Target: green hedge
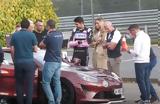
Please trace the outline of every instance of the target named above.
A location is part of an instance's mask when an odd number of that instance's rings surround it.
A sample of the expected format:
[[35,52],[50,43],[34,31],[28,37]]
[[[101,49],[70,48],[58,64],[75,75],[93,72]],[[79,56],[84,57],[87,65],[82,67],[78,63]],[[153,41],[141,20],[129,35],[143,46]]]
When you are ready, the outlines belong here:
[[5,45],[5,39],[4,39],[6,34],[9,34],[13,32],[15,28],[16,23],[21,21],[23,17],[24,18],[27,18],[33,20],[31,21],[35,21],[37,19],[41,19],[45,22],[49,19],[54,19],[57,23],[59,20],[55,12],[55,8],[54,8],[52,0],[1,0],[0,7],[0,45],[1,43],[4,47]]

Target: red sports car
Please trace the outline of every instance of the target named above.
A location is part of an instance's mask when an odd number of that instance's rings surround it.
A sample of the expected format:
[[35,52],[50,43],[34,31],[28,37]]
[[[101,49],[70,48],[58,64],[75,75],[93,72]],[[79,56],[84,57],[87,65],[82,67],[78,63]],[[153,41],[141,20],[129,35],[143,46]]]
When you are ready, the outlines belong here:
[[[61,73],[62,92],[63,94],[62,100],[62,104],[81,104],[106,103],[108,104],[112,103],[123,102],[124,100],[122,84],[122,80],[115,74],[111,72],[107,71],[104,72],[95,70],[95,69],[88,67],[76,66],[68,64],[63,62],[62,64]],[[10,53],[9,49],[4,49],[5,53],[5,59],[0,69],[0,95],[1,101],[0,99],[0,104],[7,104],[5,103],[12,100],[9,99],[14,99],[16,95],[15,90],[14,68],[14,67]],[[47,104],[47,101],[44,95],[41,85],[41,70],[37,69],[35,74],[34,85],[34,93],[33,97],[34,101],[38,102],[38,104]]]

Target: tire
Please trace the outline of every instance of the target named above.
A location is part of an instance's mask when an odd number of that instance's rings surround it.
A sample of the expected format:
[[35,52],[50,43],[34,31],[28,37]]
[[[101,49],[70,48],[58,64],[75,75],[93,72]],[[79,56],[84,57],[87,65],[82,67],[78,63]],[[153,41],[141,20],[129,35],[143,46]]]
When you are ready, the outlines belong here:
[[[66,79],[62,78],[61,80],[62,92],[62,97],[61,104],[75,104],[75,100],[76,96],[75,98],[75,93],[73,85]],[[40,85],[40,91],[39,89],[40,93],[39,99],[37,104],[47,104],[47,102],[48,102],[44,92],[43,93],[42,85]]]
[[62,97],[61,104],[74,104],[76,98],[75,97],[75,91],[73,86],[67,79],[63,79],[61,80],[62,90]]

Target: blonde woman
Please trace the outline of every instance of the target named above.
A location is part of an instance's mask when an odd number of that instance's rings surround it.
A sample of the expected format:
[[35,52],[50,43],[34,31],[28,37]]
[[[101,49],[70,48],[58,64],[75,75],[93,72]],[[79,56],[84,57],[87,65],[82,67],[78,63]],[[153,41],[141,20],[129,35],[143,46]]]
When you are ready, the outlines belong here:
[[105,41],[105,40],[107,33],[105,32],[104,25],[104,19],[100,18],[97,18],[95,21],[95,29],[93,33],[92,44],[90,45],[94,48],[93,51],[92,63],[94,68],[101,70],[106,70],[108,69],[107,64],[107,50],[103,48],[103,44]]

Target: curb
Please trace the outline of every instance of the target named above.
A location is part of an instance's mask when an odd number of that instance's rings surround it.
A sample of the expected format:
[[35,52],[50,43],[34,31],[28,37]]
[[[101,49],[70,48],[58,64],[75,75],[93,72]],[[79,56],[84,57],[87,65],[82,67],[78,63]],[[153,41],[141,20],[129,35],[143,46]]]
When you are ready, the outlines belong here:
[[[130,82],[136,82],[136,78],[122,78],[123,82],[127,82],[125,83]],[[160,80],[156,79],[150,79],[152,83],[158,84],[160,87]]]

